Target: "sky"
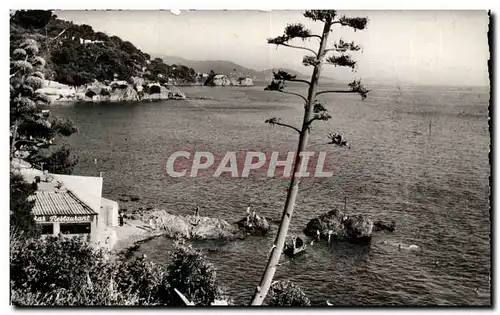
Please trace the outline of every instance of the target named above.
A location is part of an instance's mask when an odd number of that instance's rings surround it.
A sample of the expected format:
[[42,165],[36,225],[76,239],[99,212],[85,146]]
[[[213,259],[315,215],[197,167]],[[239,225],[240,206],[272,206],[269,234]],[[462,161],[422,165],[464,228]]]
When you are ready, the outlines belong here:
[[[402,84],[445,85],[489,85],[487,64],[489,57],[487,33],[489,20],[487,11],[338,11],[339,15],[367,17],[369,21],[366,30],[355,32],[348,27],[335,26],[330,34],[329,47],[340,38],[362,46],[362,51],[353,53],[353,58],[358,61],[358,70],[354,73],[349,69],[325,65],[322,72],[327,76],[340,79],[362,79],[369,82]],[[304,17],[302,11],[182,11],[179,16],[167,11],[124,11],[55,11],[59,18],[90,25],[96,30],[120,37],[131,42],[146,53],[161,54],[181,57],[194,60],[228,60],[249,68],[260,70],[272,68],[290,68],[306,74],[312,69],[301,64],[305,51],[267,44],[266,38],[280,36],[288,23],[302,23],[318,35],[322,29],[322,22],[315,22]],[[293,43],[317,50],[318,41],[314,39],[304,42],[298,39]]]

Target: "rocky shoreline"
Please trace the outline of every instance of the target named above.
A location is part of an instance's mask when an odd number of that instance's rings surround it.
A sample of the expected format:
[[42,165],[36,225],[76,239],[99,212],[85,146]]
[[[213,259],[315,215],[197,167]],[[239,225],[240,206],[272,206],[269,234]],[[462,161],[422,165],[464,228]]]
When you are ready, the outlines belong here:
[[135,79],[132,84],[125,81],[113,81],[107,84],[96,81],[92,84],[80,87],[72,87],[53,81],[49,81],[45,80],[42,88],[36,91],[46,95],[50,100],[52,104],[62,104],[74,102],[90,102],[94,103],[103,102],[123,102],[138,101],[177,100],[183,100],[187,99],[186,95],[176,87],[172,85],[161,84],[156,82],[148,83],[141,79]]

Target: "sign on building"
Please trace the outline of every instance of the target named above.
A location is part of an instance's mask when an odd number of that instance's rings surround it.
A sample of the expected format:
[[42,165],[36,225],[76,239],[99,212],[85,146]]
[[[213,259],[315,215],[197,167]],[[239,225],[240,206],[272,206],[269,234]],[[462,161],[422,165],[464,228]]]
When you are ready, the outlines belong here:
[[91,222],[91,218],[90,214],[85,216],[35,216],[35,221],[40,222],[66,222],[70,223]]

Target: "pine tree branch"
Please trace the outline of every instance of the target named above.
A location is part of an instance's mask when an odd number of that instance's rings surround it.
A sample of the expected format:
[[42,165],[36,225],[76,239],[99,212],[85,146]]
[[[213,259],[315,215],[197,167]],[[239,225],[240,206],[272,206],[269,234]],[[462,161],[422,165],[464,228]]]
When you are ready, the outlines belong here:
[[290,128],[296,131],[300,134],[301,131],[297,128],[291,125],[286,124],[277,122],[274,123],[274,124]]
[[282,90],[276,90],[276,91],[286,94],[294,95],[299,97],[303,99],[305,103],[306,101],[307,103],[307,99],[302,95],[298,93],[290,92]]
[[368,20],[367,18],[358,18],[360,17],[350,18],[345,16],[341,16],[338,20],[333,22],[332,24],[339,24],[342,26],[346,26],[350,27],[354,29],[354,31],[359,30],[364,30],[366,27]]
[[286,80],[288,81],[295,82],[299,82],[304,83],[310,85],[310,82],[306,80],[298,79],[294,79],[290,80]]
[[367,95],[370,91],[363,86],[360,81],[354,81],[348,85],[351,87],[351,90],[329,90],[321,91],[317,92],[316,96],[318,96],[322,94],[335,93],[356,93],[360,94],[363,100],[367,97]]
[[267,119],[265,122],[265,123],[269,123],[271,125],[279,125],[281,126],[290,128],[296,131],[300,134],[301,132],[299,129],[291,125],[285,123],[281,123],[280,120],[280,118],[272,117],[274,118]]
[[314,50],[304,47],[300,46],[290,45],[285,43],[281,43],[276,45],[281,45],[292,48],[300,49],[305,50],[311,52],[316,56],[317,56],[317,54]]
[[321,40],[322,37],[320,35],[312,34],[308,37],[312,38],[315,37],[313,38],[317,38]]
[[322,94],[335,93],[356,93],[355,91],[349,90],[327,90],[323,91],[320,91],[316,93],[316,96],[318,96]]
[[310,127],[309,126],[311,125],[313,121],[318,120],[322,120],[318,117],[313,117],[313,118],[309,120],[306,124],[306,126]]

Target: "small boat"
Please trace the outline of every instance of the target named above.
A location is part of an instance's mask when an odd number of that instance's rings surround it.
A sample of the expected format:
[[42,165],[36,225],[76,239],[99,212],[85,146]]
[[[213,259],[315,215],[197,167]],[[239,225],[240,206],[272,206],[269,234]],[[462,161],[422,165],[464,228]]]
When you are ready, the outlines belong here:
[[303,240],[299,237],[295,236],[291,238],[291,242],[289,242],[285,243],[284,253],[288,256],[290,257],[294,257],[299,254],[305,251],[306,247],[307,247]]

